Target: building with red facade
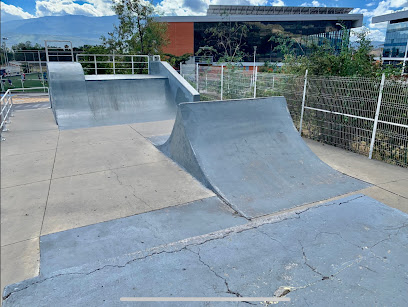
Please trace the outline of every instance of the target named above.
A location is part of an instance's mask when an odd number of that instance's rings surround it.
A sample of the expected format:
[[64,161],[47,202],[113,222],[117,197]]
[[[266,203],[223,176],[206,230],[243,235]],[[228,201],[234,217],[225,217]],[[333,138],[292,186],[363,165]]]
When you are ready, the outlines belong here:
[[300,44],[304,44],[306,38],[311,38],[319,40],[329,40],[339,49],[344,35],[349,35],[351,28],[362,26],[363,14],[350,14],[352,8],[325,7],[291,7],[257,6],[210,5],[205,16],[172,16],[158,17],[156,21],[167,22],[169,43],[164,49],[164,52],[178,56],[188,53],[195,54],[200,47],[215,45],[209,38],[206,30],[220,23],[235,23],[244,24],[250,29],[242,47],[247,54],[252,54],[254,46],[257,46],[257,60],[261,61],[270,60],[275,60],[280,57],[274,50],[275,44],[269,40],[272,34],[279,33],[295,38]]

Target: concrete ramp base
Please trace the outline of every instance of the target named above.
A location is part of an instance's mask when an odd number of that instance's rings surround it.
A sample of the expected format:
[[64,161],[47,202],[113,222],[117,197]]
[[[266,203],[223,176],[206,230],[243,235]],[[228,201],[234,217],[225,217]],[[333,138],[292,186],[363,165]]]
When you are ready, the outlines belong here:
[[367,187],[368,184],[339,173],[321,161],[308,147],[299,135],[292,122],[284,97],[272,97],[263,99],[185,103],[179,105],[176,121],[171,135],[167,142],[158,148],[187,170],[207,187],[211,189],[235,209],[247,218],[253,218],[309,203],[323,200]]

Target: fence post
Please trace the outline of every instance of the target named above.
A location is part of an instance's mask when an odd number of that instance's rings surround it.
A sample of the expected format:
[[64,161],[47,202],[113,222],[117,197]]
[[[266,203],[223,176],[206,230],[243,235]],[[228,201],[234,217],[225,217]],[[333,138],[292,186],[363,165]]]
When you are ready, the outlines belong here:
[[115,75],[116,74],[115,69],[115,55],[113,52],[113,74]]
[[40,72],[41,80],[44,90],[44,94],[45,92],[45,86],[43,73],[42,68],[42,64],[41,60],[40,51],[38,51],[39,63]]
[[95,71],[95,75],[97,75],[97,66],[96,55],[93,56],[94,58]]
[[372,159],[372,155],[374,147],[375,140],[378,121],[381,105],[383,91],[385,80],[385,75],[383,72],[382,76],[379,93],[376,111],[375,116],[373,129],[371,141],[370,145],[369,158],[370,159]]
[[134,73],[134,64],[133,55],[131,55],[131,59],[132,69],[132,76]]
[[257,81],[257,75],[258,69],[256,65],[254,68],[255,69],[254,76],[254,98],[256,98]]
[[196,90],[199,91],[199,66],[197,62],[196,67]]
[[223,64],[221,67],[221,100],[223,100],[223,82],[224,84],[223,80],[223,78],[224,72],[223,74],[224,68]]
[[305,102],[307,86],[307,80],[308,70],[306,70],[305,75],[303,94],[302,102],[301,113],[300,121],[299,134],[302,135],[302,130],[303,118],[304,114]]
[[275,82],[275,77],[273,74],[272,79],[272,88],[274,92]]

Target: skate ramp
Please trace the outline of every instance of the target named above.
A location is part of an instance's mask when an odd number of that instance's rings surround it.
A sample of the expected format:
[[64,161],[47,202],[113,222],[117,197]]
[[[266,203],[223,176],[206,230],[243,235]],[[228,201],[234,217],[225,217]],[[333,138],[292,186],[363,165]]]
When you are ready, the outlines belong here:
[[84,74],[82,67],[79,63],[69,62],[49,62],[47,64],[48,68],[49,86],[51,106],[57,123],[61,128],[70,126],[78,121],[86,118],[90,127],[97,124],[94,118],[88,98]]
[[168,78],[157,76],[145,76],[145,78],[124,80],[108,80],[86,81],[89,102],[94,117],[99,125],[107,125],[142,122],[166,120],[175,118],[177,104],[168,95],[169,91]]
[[178,110],[174,127],[171,135],[165,144],[158,146],[162,151],[187,170],[207,187],[211,189],[235,209],[246,217],[253,218],[309,203],[323,200],[367,187],[369,184],[355,179],[336,171],[320,160],[302,140],[292,122],[284,97],[269,97],[271,98],[227,101],[218,101],[180,104]]
[[[52,106],[57,123],[61,129],[72,129],[86,127],[133,123],[167,120],[175,118],[178,102],[193,101],[199,99],[199,94],[188,89],[181,95],[175,96],[174,89],[170,89],[169,78],[173,78],[171,74],[166,76],[156,75],[121,75],[89,76],[85,77],[81,64],[77,63],[48,63],[50,75],[50,86]],[[177,83],[179,91],[183,85]]]

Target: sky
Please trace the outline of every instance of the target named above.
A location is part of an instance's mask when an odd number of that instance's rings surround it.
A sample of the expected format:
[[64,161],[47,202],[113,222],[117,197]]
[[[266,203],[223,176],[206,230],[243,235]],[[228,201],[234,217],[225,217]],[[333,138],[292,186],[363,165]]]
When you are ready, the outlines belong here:
[[[153,0],[156,7],[161,15],[205,15],[208,4],[249,5],[290,6],[350,7],[354,8],[353,12],[364,14],[364,24],[369,30],[371,39],[377,41],[384,41],[385,35],[386,23],[374,24],[371,23],[371,17],[391,13],[397,10],[408,9],[408,0],[319,0],[216,0]],[[12,20],[49,16],[58,16],[70,14],[75,15],[98,16],[105,16],[114,14],[111,8],[112,0],[1,0],[1,22]]]

